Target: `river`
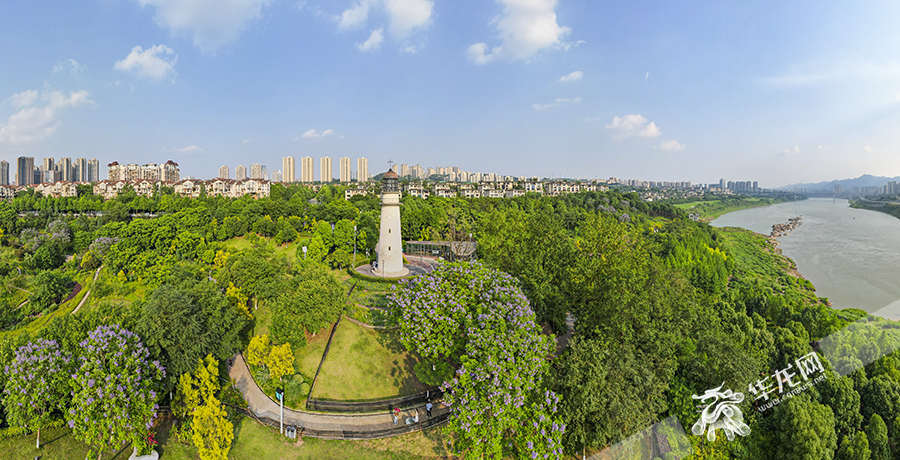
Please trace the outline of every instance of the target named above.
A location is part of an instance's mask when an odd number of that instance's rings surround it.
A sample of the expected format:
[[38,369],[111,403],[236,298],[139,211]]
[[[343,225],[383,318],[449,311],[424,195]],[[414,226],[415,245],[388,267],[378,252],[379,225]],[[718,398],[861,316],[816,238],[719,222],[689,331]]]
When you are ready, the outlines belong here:
[[836,200],[819,198],[736,211],[726,214],[710,223],[717,227],[731,226],[744,228],[768,235],[773,224],[786,222],[791,217],[802,216],[802,224],[790,234],[779,238],[780,246],[784,255],[794,260],[800,273],[814,284],[820,297],[827,297],[836,309],[857,308],[879,316],[894,319],[900,318],[900,228],[900,219],[880,212],[850,208],[847,200]]

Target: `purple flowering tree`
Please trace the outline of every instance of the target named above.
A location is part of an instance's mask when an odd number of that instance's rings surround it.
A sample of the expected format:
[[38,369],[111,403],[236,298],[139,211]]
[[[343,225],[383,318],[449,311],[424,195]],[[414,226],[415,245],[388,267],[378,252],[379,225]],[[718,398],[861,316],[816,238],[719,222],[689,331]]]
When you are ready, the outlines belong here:
[[105,257],[112,245],[118,243],[119,239],[116,237],[99,237],[92,242],[89,247],[89,251],[96,257],[101,260]]
[[502,458],[509,455],[519,458],[558,458],[562,455],[561,438],[565,428],[556,417],[558,398],[554,393],[540,389],[542,381],[549,369],[549,358],[555,349],[553,339],[542,334],[533,311],[514,277],[476,263],[445,263],[430,273],[405,282],[392,295],[394,316],[401,329],[401,340],[407,348],[430,360],[450,362],[456,369],[455,377],[441,385],[445,392],[444,403],[450,407],[451,413],[448,429],[455,434],[456,448],[466,458]]
[[51,419],[52,413],[57,410],[64,411],[68,400],[67,394],[70,357],[63,353],[56,341],[37,339],[19,348],[15,353],[12,363],[4,369],[8,378],[6,382],[4,403],[9,424],[13,426],[26,427],[36,431],[37,437],[36,446],[40,449],[40,431]]
[[67,224],[60,220],[55,220],[48,225],[48,233],[51,240],[59,242],[64,244],[71,242],[71,233]]
[[157,361],[148,361],[149,353],[137,335],[117,325],[97,327],[80,345],[82,352],[82,365],[72,376],[73,404],[69,412],[69,424],[76,438],[98,450],[101,457],[104,450],[121,446],[124,442],[129,441],[136,445],[144,439],[152,426],[158,406],[156,389],[165,375],[164,367]]

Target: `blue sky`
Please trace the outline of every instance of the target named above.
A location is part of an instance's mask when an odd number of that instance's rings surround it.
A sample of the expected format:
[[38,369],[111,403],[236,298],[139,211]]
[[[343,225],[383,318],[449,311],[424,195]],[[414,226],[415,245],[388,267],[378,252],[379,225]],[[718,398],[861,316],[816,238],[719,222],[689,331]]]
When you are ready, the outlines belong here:
[[97,158],[102,162],[178,162],[184,175],[215,177],[219,166],[259,162],[276,171],[284,156],[367,157],[373,174],[387,168],[387,160],[512,175],[690,181],[757,180],[764,186],[855,177],[861,174],[900,175],[900,7],[897,2],[738,2],[734,1],[414,0],[135,0],[11,1],[3,2],[0,25],[0,157],[12,163],[17,156]]

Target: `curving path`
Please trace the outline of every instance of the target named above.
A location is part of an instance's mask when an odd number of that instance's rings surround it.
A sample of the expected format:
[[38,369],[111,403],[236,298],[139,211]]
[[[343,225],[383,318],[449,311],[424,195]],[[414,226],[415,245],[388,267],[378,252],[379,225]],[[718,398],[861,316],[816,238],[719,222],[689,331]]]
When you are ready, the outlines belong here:
[[[73,314],[77,313],[85,302],[86,302],[92,291],[88,290],[85,295],[79,303],[72,313]],[[101,265],[96,271],[93,277],[93,281],[92,284],[97,281],[99,273],[103,266]]]
[[[331,414],[296,410],[284,408],[284,424],[297,426],[303,435],[328,439],[367,439],[396,436],[415,431],[441,423],[447,419],[450,409],[437,401],[432,411],[432,419],[425,418],[425,406],[404,408],[400,421],[395,425],[390,413],[386,412],[366,414]],[[234,362],[229,371],[229,375],[235,382],[235,387],[241,392],[248,403],[248,410],[260,418],[267,418],[278,423],[280,411],[280,406],[263,392],[254,381],[248,367],[240,353],[234,357]],[[420,422],[409,425],[404,424],[405,418],[413,416],[415,408],[419,410]]]

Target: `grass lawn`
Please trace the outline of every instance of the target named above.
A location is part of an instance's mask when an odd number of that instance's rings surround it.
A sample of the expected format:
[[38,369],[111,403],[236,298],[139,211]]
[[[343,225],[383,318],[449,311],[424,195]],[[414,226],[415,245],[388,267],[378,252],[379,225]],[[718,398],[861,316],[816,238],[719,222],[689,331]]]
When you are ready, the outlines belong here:
[[[306,237],[300,237],[295,241],[278,246],[272,241],[272,238],[264,237],[260,237],[259,241],[264,242],[269,247],[273,249],[276,255],[285,257],[292,262],[294,261],[297,248],[309,244],[310,238]],[[252,248],[253,244],[248,241],[244,236],[230,239],[221,243],[224,245],[236,251],[239,251]]]
[[347,306],[346,314],[354,319],[373,326],[389,326],[391,321],[389,314],[383,310],[365,308],[365,307],[355,305]]
[[[280,459],[285,460],[330,459],[390,460],[440,458],[444,455],[442,450],[446,440],[439,428],[390,439],[369,441],[332,441],[304,438],[302,446],[280,435],[277,430],[263,426],[246,417],[237,424],[234,444],[228,456],[232,460]],[[78,460],[84,458],[88,450],[87,446],[75,439],[69,429],[62,428],[42,431],[42,446],[40,450],[35,449],[35,436],[31,435],[9,439],[0,439],[0,459],[26,459],[35,458],[39,455],[42,460]],[[199,458],[196,448],[169,439],[169,430],[172,424],[166,423],[158,431],[157,438],[160,443],[157,450],[165,460],[194,460]],[[102,459],[126,460],[133,451],[129,446],[116,454],[106,453]]]
[[360,326],[349,321],[342,321],[333,339],[329,353],[313,391],[313,397],[318,398],[345,401],[381,399],[418,393],[427,389],[415,377],[413,367],[418,361],[417,357],[407,352],[397,338],[397,332],[379,332]]

